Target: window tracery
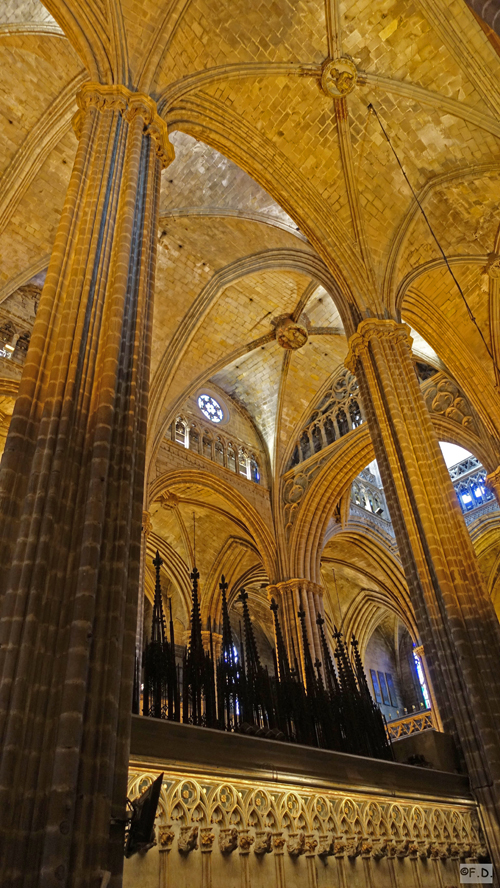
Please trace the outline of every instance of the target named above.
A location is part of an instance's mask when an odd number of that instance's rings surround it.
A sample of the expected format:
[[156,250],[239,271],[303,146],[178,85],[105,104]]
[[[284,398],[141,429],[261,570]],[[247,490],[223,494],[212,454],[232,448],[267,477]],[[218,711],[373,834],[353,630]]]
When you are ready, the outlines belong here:
[[486,470],[475,456],[470,456],[448,469],[455,489],[461,509],[464,514],[472,511],[482,505],[495,499],[493,492],[485,485]]
[[311,456],[362,424],[363,419],[357,380],[350,371],[344,369],[336,377],[331,386],[311,415],[309,421],[298,437],[289,466],[290,468],[306,460]]
[[198,396],[198,405],[204,416],[212,422],[217,423],[223,422],[224,414],[223,409],[217,400],[211,395],[205,393]]

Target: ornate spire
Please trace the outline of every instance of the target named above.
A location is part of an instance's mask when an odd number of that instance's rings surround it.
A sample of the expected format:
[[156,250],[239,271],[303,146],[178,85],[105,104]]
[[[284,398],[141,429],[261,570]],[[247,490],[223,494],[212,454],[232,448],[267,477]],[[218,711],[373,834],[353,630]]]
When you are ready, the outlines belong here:
[[233,666],[235,661],[234,654],[234,648],[232,632],[229,616],[227,601],[227,593],[228,585],[223,574],[222,574],[219,586],[221,591],[222,603],[222,656],[224,660],[228,665]]
[[274,597],[271,600],[270,608],[273,614],[275,634],[276,646],[277,663],[280,681],[290,680],[291,674],[289,662],[278,616],[279,607]]
[[157,549],[153,563],[155,570],[155,589],[152,620],[151,641],[163,644],[167,641],[166,633],[165,620],[163,606],[160,572],[163,561]]
[[194,661],[199,654],[200,658],[204,654],[202,638],[202,626],[198,587],[198,582],[200,575],[195,565],[190,575],[192,582],[192,600],[191,623],[191,627],[189,647],[189,657]]
[[246,668],[246,672],[247,676],[254,676],[261,670],[261,665],[254,634],[248,607],[248,594],[243,588],[240,593],[239,598],[243,606],[243,618],[245,638]]
[[319,630],[323,661],[324,674],[327,689],[331,698],[332,697],[339,694],[339,686],[335,668],[331,655],[330,649],[324,631],[324,625],[325,621],[321,614],[317,614],[316,624]]
[[353,652],[354,668],[359,689],[362,695],[371,699],[371,695],[369,689],[360,654],[358,642],[355,636],[353,634],[351,643]]
[[356,695],[358,692],[358,688],[352,664],[347,651],[342,632],[334,625],[334,637],[336,641],[335,657],[337,660],[340,683],[342,691]]

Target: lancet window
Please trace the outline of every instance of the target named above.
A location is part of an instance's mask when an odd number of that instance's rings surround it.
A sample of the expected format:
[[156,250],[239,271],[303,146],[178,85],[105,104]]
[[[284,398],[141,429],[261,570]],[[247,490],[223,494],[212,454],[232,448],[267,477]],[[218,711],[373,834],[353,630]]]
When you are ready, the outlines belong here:
[[239,449],[238,458],[239,474],[245,477],[248,477],[248,459],[245,450],[242,448]]
[[197,423],[191,422],[180,415],[171,426],[170,437],[178,444],[202,455],[207,459],[213,461],[235,473],[256,483],[261,483],[261,473],[259,460],[255,452],[250,455],[248,448],[239,442],[232,441],[219,434],[215,438],[209,429],[199,427]]
[[217,437],[214,449],[215,461],[221,465],[224,465],[224,446],[222,441],[220,437]]
[[256,457],[252,454],[250,458],[250,477],[253,482],[258,483],[260,482],[260,478],[259,465]]
[[179,417],[176,421],[175,426],[175,441],[183,446],[187,446],[187,425],[186,421]]
[[236,455],[232,443],[230,442],[227,447],[227,468],[234,472],[236,471]]
[[195,424],[192,424],[189,431],[189,449],[199,453],[200,451],[200,436],[197,428]]
[[213,458],[212,451],[212,439],[207,433],[203,433],[203,454],[206,458],[211,459]]

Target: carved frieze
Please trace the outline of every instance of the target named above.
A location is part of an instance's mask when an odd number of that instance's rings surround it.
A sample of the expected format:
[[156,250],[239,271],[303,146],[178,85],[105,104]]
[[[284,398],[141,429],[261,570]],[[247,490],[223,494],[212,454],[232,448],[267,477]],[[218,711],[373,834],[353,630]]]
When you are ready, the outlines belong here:
[[[198,850],[229,855],[235,850],[246,856],[253,849],[255,855],[262,857],[273,851],[278,855],[286,854],[292,858],[318,856],[325,859],[330,856],[349,859],[354,865],[357,858],[380,860],[385,857],[397,860],[407,857],[415,859],[462,860],[480,857],[484,850],[476,809],[472,804],[437,804],[382,798],[378,800],[358,794],[347,796],[337,790],[317,792],[302,787],[300,793],[280,787],[256,786],[243,781],[219,782],[213,776],[200,783],[188,775],[171,776],[160,795],[160,822],[158,826],[159,850],[170,850],[177,836],[177,848],[184,856]],[[154,775],[136,768],[130,775],[129,797],[134,799]]]

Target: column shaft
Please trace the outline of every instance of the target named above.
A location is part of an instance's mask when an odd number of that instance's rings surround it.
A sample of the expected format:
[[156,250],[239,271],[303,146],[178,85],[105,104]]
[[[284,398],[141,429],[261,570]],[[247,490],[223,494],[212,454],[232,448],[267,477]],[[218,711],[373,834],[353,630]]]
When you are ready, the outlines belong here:
[[497,729],[500,716],[500,688],[499,625],[485,589],[473,549],[412,364],[409,328],[397,322],[367,319],[350,340],[350,352],[346,364],[357,376],[400,552],[444,727],[454,733],[466,761],[473,788],[482,804],[492,850],[500,866],[500,848],[498,827],[500,810],[500,748]]
[[0,528],[3,594],[0,615],[0,737],[4,748],[0,774],[0,824],[5,838],[0,883],[12,886],[92,885],[100,872],[111,874],[111,885],[119,882],[121,872],[136,623],[154,279],[161,165],[170,155],[163,123],[157,118],[154,101],[124,88],[87,84],[80,93],[77,120],[79,144],[0,471]]

